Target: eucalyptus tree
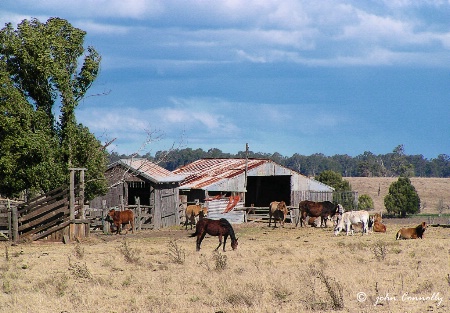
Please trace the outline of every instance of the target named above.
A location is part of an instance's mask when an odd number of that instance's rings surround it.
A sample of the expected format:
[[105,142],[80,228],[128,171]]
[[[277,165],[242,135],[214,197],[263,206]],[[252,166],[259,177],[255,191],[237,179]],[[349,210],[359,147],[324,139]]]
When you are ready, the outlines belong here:
[[[86,94],[99,74],[101,56],[93,47],[83,48],[86,32],[71,25],[68,21],[58,18],[49,18],[46,23],[41,23],[38,19],[24,20],[15,29],[10,22],[0,31],[0,73],[1,77],[0,106],[1,111],[0,122],[0,144],[3,150],[0,154],[0,177],[10,177],[10,182],[0,179],[0,193],[11,196],[24,189],[35,189],[39,191],[46,191],[68,180],[68,167],[87,167],[86,179],[90,182],[94,182],[86,198],[92,197],[103,192],[105,187],[103,174],[106,166],[106,155],[99,141],[83,125],[77,124],[75,113],[76,107]],[[30,165],[35,170],[29,173],[28,169]],[[8,152],[3,148],[8,147]]]

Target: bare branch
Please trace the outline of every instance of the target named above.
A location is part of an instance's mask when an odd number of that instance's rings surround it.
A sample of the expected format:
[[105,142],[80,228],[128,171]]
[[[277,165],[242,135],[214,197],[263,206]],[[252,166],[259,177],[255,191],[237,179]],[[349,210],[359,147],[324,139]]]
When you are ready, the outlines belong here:
[[[116,168],[112,170],[108,180],[113,182],[109,187],[109,189],[119,185],[125,182],[126,178],[139,175],[140,170],[150,162],[154,164],[159,164],[167,159],[171,152],[183,146],[184,130],[180,138],[180,142],[176,145],[176,143],[173,143],[169,150],[165,151],[163,155],[159,157],[156,161],[152,162],[148,160],[144,160],[138,168],[132,169],[129,167],[125,169]],[[152,130],[146,129],[145,131],[147,135],[146,138],[140,147],[131,156],[130,165],[136,156],[140,155],[145,148],[152,143],[162,140],[164,137],[164,133],[160,130]],[[115,177],[119,177],[116,181]]]

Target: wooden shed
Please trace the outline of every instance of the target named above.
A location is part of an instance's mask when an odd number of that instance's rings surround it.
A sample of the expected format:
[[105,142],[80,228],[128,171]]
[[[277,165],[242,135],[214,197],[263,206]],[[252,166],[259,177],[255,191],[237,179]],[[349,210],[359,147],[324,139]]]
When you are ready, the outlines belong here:
[[95,209],[102,209],[117,208],[121,209],[128,208],[139,209],[140,211],[134,213],[142,218],[140,225],[141,228],[148,228],[157,229],[180,224],[179,207],[179,183],[183,180],[184,176],[173,173],[146,159],[136,158],[130,159],[122,159],[109,165],[105,175],[108,181],[110,187],[107,194],[96,198],[90,201],[89,207]]
[[201,159],[177,169],[172,173],[186,177],[180,184],[180,195],[186,196],[188,202],[200,201],[214,207],[213,215],[220,214],[231,206],[236,208],[245,207],[268,207],[271,201],[285,201],[288,206],[297,207],[300,201],[305,200],[319,201],[332,200],[334,188],[266,159],[213,158],[215,159]]

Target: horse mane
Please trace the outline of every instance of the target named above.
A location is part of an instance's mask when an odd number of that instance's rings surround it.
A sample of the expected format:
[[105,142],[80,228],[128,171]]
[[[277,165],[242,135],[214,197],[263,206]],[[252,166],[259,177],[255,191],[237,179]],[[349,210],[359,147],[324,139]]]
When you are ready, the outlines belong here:
[[228,220],[224,218],[221,218],[220,221],[221,226],[226,227],[228,229],[230,237],[233,242],[236,240],[235,234],[232,226]]

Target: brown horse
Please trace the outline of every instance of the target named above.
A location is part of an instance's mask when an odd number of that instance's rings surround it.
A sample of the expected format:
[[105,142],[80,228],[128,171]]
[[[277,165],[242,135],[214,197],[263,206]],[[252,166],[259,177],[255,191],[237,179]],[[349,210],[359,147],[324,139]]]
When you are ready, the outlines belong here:
[[288,211],[285,201],[274,201],[270,203],[269,210],[269,227],[271,226],[271,222],[272,218],[273,218],[275,225],[274,227],[276,227],[276,221],[279,220],[282,227],[284,227],[284,224]]
[[219,237],[219,244],[215,250],[217,251],[222,244],[222,237],[224,237],[223,244],[223,250],[225,253],[225,247],[228,236],[232,237],[231,238],[231,246],[234,251],[238,245],[238,240],[235,236],[234,231],[230,223],[226,219],[222,218],[219,220],[214,220],[205,218],[196,223],[196,232],[190,236],[193,237],[197,236],[196,245],[196,251],[200,251],[200,245],[206,234]]
[[191,229],[192,231],[192,226],[196,224],[196,218],[197,216],[199,220],[207,216],[208,209],[204,206],[200,205],[188,205],[185,211],[185,228],[187,231],[187,225],[189,224],[191,225]]
[[122,233],[121,232],[123,224],[124,225],[129,224],[133,234],[134,232],[134,214],[132,210],[116,211],[115,209],[111,209],[108,213],[106,220],[113,223],[115,225],[116,229],[116,234]]
[[[321,217],[321,227],[325,226],[325,223],[328,217],[332,218],[335,214],[339,212],[340,206],[339,204],[333,204],[331,201],[317,202],[306,200],[299,202],[300,218],[301,227],[306,225],[306,216],[315,217]],[[298,224],[298,219],[297,221],[296,228]]]

